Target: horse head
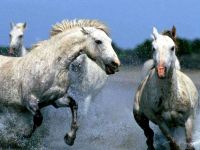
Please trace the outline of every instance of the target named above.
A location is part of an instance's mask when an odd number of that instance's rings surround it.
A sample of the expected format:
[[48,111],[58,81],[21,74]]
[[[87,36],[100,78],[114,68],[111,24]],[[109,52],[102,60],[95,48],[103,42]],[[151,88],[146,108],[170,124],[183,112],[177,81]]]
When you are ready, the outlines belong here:
[[115,52],[112,46],[112,41],[108,34],[102,30],[97,28],[91,27],[82,27],[81,31],[82,31],[83,34],[87,36],[86,45],[86,54],[91,58],[94,60],[96,60],[101,62],[104,64],[105,70],[107,74],[114,74],[117,70],[118,72],[118,68],[120,65],[120,61]]
[[167,77],[169,76],[169,72],[175,67],[176,59],[176,55],[175,53],[176,49],[176,45],[174,40],[176,37],[176,29],[174,26],[172,29],[168,34],[162,34],[158,33],[158,31],[154,26],[152,36],[153,40],[152,45],[154,52],[153,57],[155,64],[158,77],[162,79]]
[[16,23],[18,24],[11,23],[11,30],[9,35],[10,37],[10,41],[9,48],[10,46],[9,53],[10,55],[14,55],[16,53],[20,53],[18,52],[19,50],[23,45],[23,37],[26,26],[26,23]]

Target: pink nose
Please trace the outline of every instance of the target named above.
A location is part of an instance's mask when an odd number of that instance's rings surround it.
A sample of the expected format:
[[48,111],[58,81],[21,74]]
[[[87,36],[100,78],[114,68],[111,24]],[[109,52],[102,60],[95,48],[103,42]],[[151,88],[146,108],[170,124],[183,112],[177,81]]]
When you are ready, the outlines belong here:
[[9,49],[9,54],[12,55],[14,55],[14,49],[12,48]]
[[118,58],[116,59],[111,63],[116,64],[114,65],[119,67],[121,64],[119,59]]
[[166,67],[164,65],[160,64],[158,64],[157,69],[158,76],[161,78],[164,78],[166,73]]

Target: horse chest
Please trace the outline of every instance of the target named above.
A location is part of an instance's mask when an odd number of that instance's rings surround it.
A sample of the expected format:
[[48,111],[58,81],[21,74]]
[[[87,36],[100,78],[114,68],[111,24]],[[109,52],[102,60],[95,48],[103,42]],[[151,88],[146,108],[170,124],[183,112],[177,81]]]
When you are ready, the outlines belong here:
[[[156,116],[163,120],[170,126],[176,126],[177,124],[180,125],[184,125],[185,121],[186,121],[188,116],[189,116],[188,109],[182,105],[183,104],[179,102],[181,101],[176,97],[172,97],[174,96],[170,97],[160,97],[157,103],[156,102],[157,108],[154,112]],[[169,99],[166,99],[167,98]]]
[[[164,95],[157,93],[157,95],[153,96],[148,99],[148,101],[143,102],[143,110],[148,117],[153,119],[154,118],[158,118],[165,121],[169,126],[174,126],[178,124],[179,125],[184,125],[185,122],[189,114],[188,111],[188,106],[185,106],[181,98],[179,98],[176,96],[170,93],[171,94],[166,94]],[[153,121],[155,122],[158,120],[156,119]],[[146,96],[147,98],[147,95]]]

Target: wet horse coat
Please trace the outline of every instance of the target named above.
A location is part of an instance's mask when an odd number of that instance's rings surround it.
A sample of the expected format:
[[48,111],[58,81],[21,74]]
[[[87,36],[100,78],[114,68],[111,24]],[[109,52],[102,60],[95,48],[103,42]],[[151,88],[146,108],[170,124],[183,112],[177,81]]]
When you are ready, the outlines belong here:
[[159,34],[154,27],[153,33],[154,39],[152,44],[155,49],[154,55],[155,67],[151,69],[149,74],[141,83],[136,92],[135,96],[133,112],[135,119],[138,124],[144,131],[144,133],[147,139],[148,150],[154,150],[153,139],[154,134],[152,130],[149,125],[149,121],[151,121],[159,126],[160,129],[164,135],[170,143],[171,150],[179,150],[180,148],[172,136],[170,132],[170,127],[176,127],[181,126],[185,128],[186,140],[187,146],[187,150],[193,150],[194,148],[191,143],[192,141],[192,132],[194,116],[197,109],[199,103],[198,98],[198,92],[194,84],[189,77],[180,71],[175,67],[175,49],[173,41],[169,37]]
[[[142,69],[142,80],[147,76],[151,69],[155,67],[155,63],[153,59],[150,59],[146,61],[145,62]],[[165,31],[161,34],[169,36],[171,38],[172,38],[176,45],[176,36],[173,35],[176,35],[176,28],[174,25],[171,30],[172,31],[168,30]],[[175,65],[176,69],[180,70],[181,66],[180,68],[180,63],[177,57],[176,58]],[[177,48],[177,45],[176,46]]]
[[29,53],[23,57],[15,58],[0,56],[0,84],[5,86],[0,86],[0,103],[3,105],[7,105],[15,107],[26,107],[34,116],[33,120],[34,124],[33,129],[30,135],[34,132],[37,127],[41,125],[42,121],[42,116],[40,112],[40,108],[50,105],[54,105],[56,107],[70,107],[72,114],[72,120],[71,129],[65,138],[66,144],[73,145],[78,127],[77,122],[77,112],[78,106],[75,100],[67,94],[70,85],[69,68],[72,62],[78,58],[83,53],[87,55],[87,57],[95,61],[100,61],[103,67],[101,68],[108,74],[114,74],[117,70],[120,62],[111,44],[111,40],[108,36],[107,27],[98,21],[94,20],[74,20],[72,21],[64,21],[55,25],[52,30],[52,34],[51,38],[34,46],[30,53]]

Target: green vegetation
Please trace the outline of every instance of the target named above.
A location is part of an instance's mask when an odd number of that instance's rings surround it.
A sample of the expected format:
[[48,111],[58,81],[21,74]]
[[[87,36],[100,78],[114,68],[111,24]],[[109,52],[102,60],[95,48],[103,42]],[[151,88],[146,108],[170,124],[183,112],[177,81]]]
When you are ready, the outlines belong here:
[[7,57],[8,53],[8,47],[0,47],[0,55],[6,55]]
[[[183,68],[196,68],[200,69],[200,39],[190,40],[182,38],[177,38],[177,44],[178,46],[177,51],[177,55]],[[117,53],[122,63],[122,64],[127,65],[127,64],[132,65],[140,65],[145,61],[152,58],[152,53],[153,53],[151,44],[151,40],[145,40],[144,42],[136,46],[135,48],[131,49],[123,49],[119,48],[116,44],[113,44],[113,46]]]
[[[193,68],[200,69],[200,39],[189,40],[187,39],[181,38],[177,38],[177,44],[178,46],[177,51],[177,55],[183,68]],[[145,40],[144,42],[138,45],[134,48],[130,49],[123,49],[119,47],[114,43],[113,42],[113,47],[117,53],[123,65],[140,65],[145,61],[152,58],[152,53],[153,53],[151,45],[151,40]],[[0,54],[3,55],[8,55],[8,47],[0,47]]]

